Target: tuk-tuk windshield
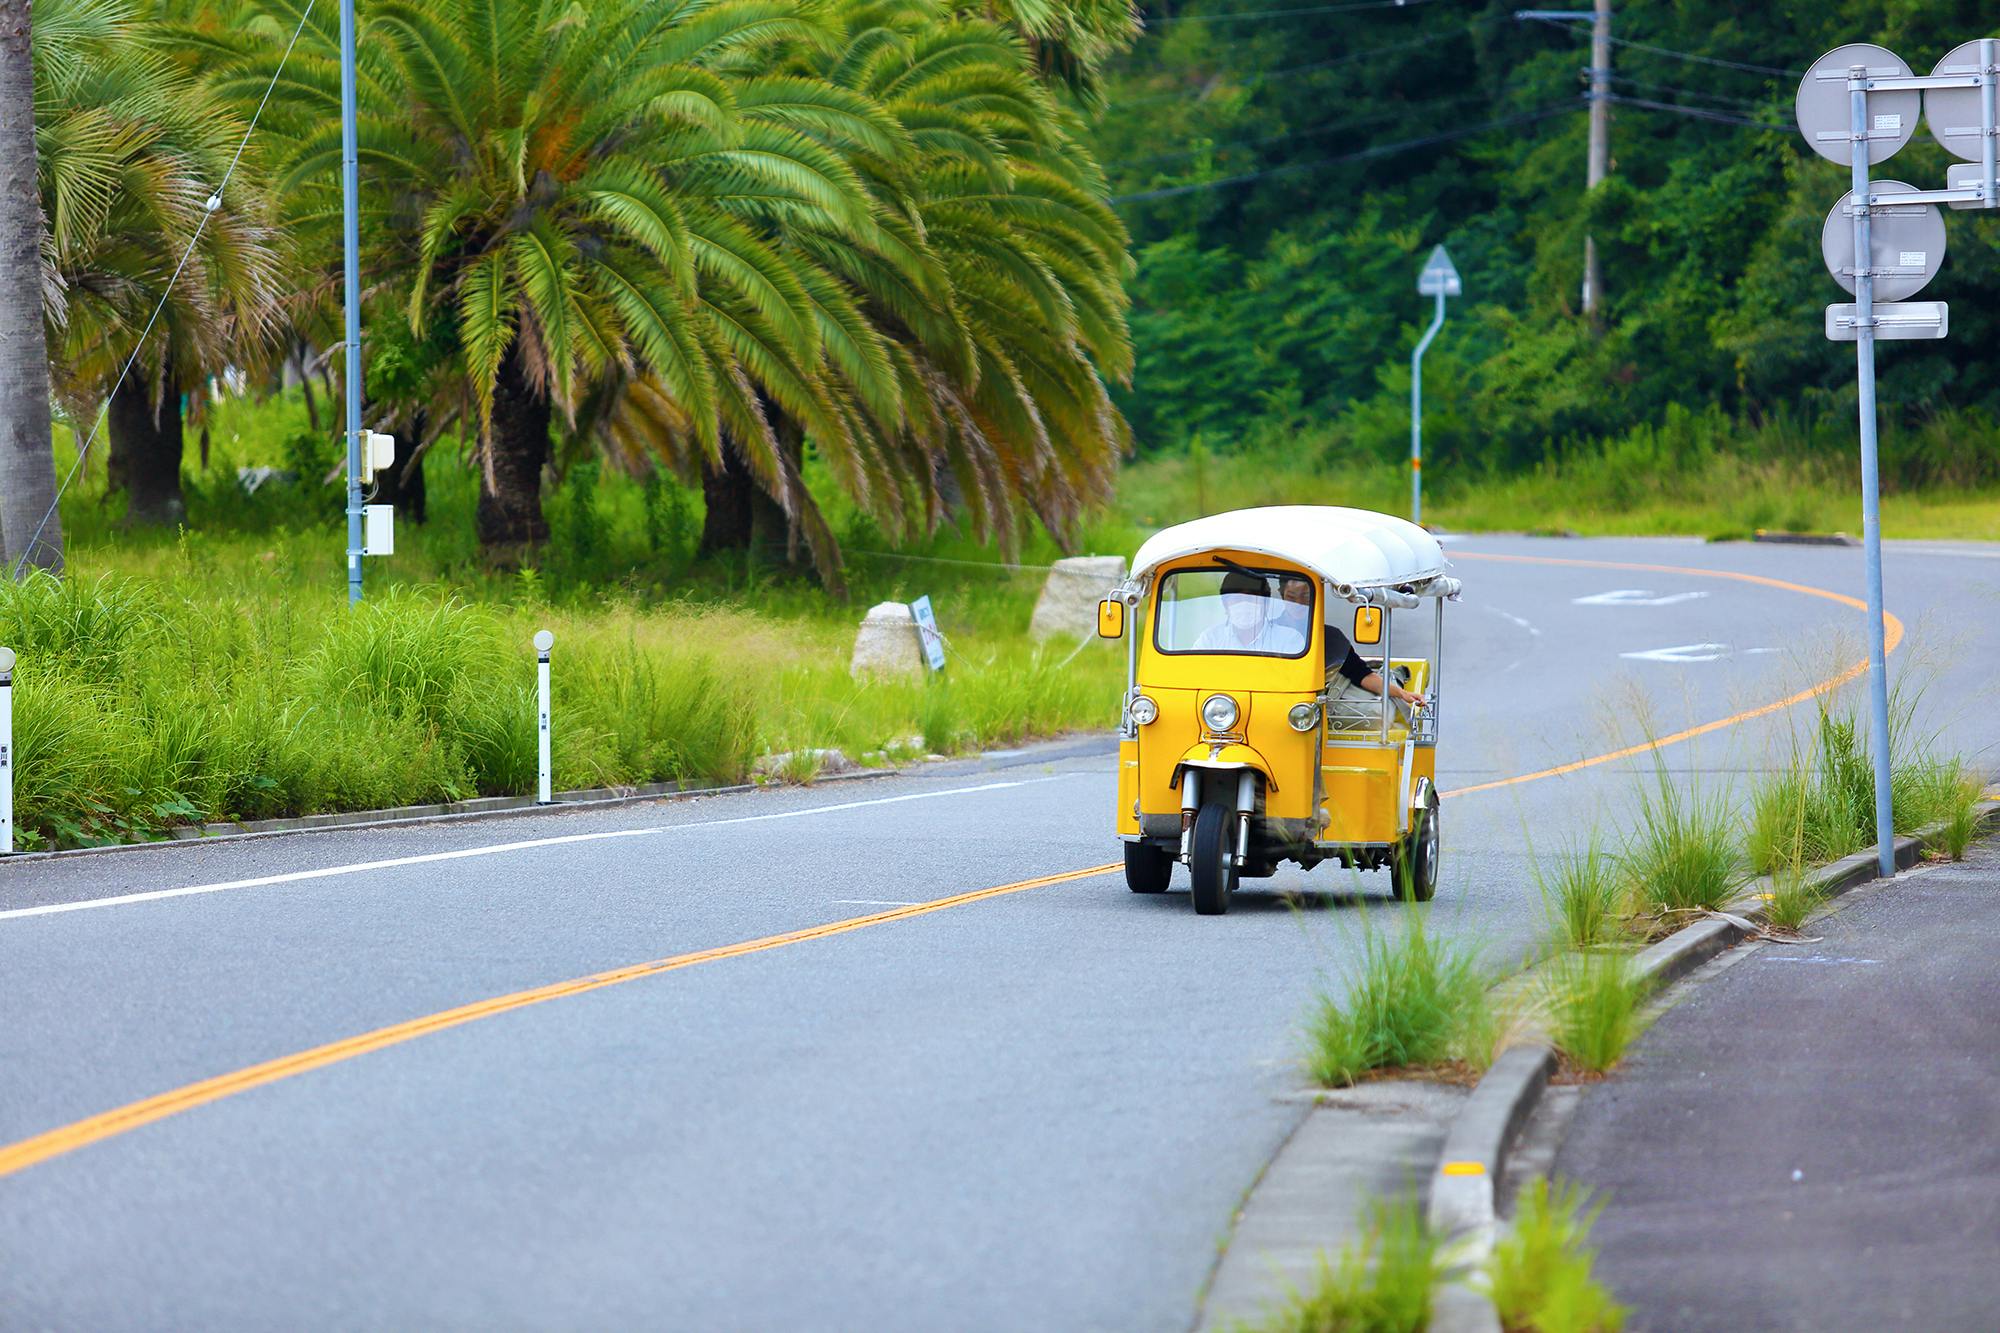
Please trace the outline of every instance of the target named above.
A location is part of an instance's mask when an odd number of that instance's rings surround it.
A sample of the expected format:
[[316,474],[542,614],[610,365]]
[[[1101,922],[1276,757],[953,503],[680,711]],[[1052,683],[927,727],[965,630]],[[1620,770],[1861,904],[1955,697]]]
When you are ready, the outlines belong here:
[[1167,574],[1160,583],[1154,645],[1163,654],[1236,654],[1296,658],[1306,654],[1316,622],[1314,581],[1296,573],[1236,567],[1185,569]]

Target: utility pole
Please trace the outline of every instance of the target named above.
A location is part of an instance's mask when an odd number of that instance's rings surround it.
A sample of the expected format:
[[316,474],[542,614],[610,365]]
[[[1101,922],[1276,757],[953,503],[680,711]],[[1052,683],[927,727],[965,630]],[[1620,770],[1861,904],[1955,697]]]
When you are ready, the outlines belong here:
[[341,0],[339,11],[341,72],[342,162],[345,334],[345,432],[348,601],[352,604],[361,601],[364,546],[361,449],[363,445],[362,424],[363,365],[361,360],[358,237],[358,149],[356,119],[356,41],[354,0]]
[[[1611,62],[1611,0],[1594,0],[1593,10],[1516,10],[1513,15],[1518,21],[1569,22],[1589,21],[1592,25],[1592,53],[1589,94],[1589,132],[1586,168],[1586,200],[1609,172],[1609,122]],[[1582,311],[1594,324],[1601,323],[1602,273],[1594,238],[1586,233],[1581,301]]]
[[[1592,34],[1592,53],[1586,189],[1586,199],[1607,175],[1609,165],[1609,127],[1611,39],[1611,13],[1609,0],[1595,0]],[[1603,295],[1602,271],[1593,235],[1586,234],[1584,272],[1581,303],[1584,314],[1596,323],[1601,321],[1600,306]]]

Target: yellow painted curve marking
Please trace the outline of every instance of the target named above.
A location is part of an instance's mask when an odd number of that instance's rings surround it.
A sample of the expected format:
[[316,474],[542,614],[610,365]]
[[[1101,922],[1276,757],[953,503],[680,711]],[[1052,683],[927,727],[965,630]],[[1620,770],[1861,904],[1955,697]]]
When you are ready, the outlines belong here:
[[423,1036],[556,999],[578,995],[654,975],[820,939],[1019,892],[1111,872],[1122,867],[1116,863],[1055,874],[723,946],[678,955],[491,998],[364,1033],[190,1084],[0,1147],[0,1178],[181,1112]]
[[[1002,896],[1116,871],[1118,863],[1051,875],[719,947],[682,954],[488,999],[353,1036],[184,1086],[0,1147],[0,1178],[178,1113],[426,1035],[552,1000],[572,996],[671,971],[824,938]],[[1770,714],[1838,688],[1867,670],[1866,659],[1840,674],[1782,700],[1642,744],[1549,769],[1441,793],[1454,796],[1530,782],[1618,760]],[[1756,575],[1670,566],[1461,552],[1468,559],[1664,573],[1730,579],[1820,597],[1866,611],[1864,602],[1840,593]],[[1904,637],[1901,621],[1885,612],[1886,647],[1892,652]]]
[[[1777,701],[1607,753],[1521,775],[1440,792],[1441,799],[1524,784],[1605,764],[1653,751],[1781,711],[1832,691],[1868,672],[1866,657],[1835,675]],[[1763,576],[1732,571],[1651,564],[1469,552],[1459,552],[1460,559],[1670,574],[1733,580],[1826,599],[1866,612],[1866,603],[1861,599],[1824,589]],[[1894,652],[1905,636],[1902,621],[1884,609],[1885,654]]]

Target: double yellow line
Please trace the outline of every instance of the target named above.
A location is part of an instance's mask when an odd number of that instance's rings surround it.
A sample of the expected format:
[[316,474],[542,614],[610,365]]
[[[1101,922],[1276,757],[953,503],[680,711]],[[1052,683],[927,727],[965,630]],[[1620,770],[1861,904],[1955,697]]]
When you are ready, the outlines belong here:
[[[367,1032],[193,1083],[0,1147],[0,1178],[181,1112],[420,1037],[545,1002],[581,994],[672,971],[771,950],[921,916],[998,897],[1109,873],[1120,867],[1112,863],[1027,880],[705,950],[694,951],[495,997]],[[1453,797],[1535,781],[1622,759],[1767,715],[1837,688],[1866,671],[1865,660],[1808,689],[1771,703],[1655,740],[1572,763],[1443,793]],[[1737,580],[1818,597],[1866,610],[1860,600],[1821,589],[1754,575],[1668,566],[1462,553],[1472,559],[1666,573]],[[1904,636],[1901,622],[1890,615],[1885,618],[1888,647],[1892,652]]]

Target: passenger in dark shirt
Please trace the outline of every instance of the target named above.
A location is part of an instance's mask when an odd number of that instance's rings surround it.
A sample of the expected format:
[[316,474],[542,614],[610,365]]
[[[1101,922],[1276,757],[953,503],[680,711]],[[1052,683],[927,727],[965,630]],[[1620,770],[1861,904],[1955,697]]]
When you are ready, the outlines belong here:
[[[1324,626],[1325,656],[1330,674],[1335,671],[1363,690],[1379,696],[1383,693],[1385,682],[1383,676],[1360,657],[1345,634],[1330,623]],[[1291,606],[1288,610],[1288,623],[1302,624],[1309,618],[1313,592],[1311,584],[1304,579],[1286,578],[1281,582],[1281,594]],[[1392,698],[1414,709],[1423,708],[1423,699],[1397,682],[1386,682]]]

